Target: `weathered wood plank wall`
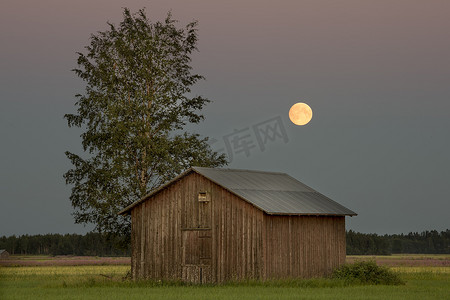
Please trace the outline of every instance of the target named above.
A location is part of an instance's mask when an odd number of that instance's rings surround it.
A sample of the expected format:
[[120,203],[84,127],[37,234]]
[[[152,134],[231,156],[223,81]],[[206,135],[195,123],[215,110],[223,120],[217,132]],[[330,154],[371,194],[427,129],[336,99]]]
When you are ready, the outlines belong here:
[[[260,210],[219,186],[213,183],[211,183],[211,190],[213,205],[213,214],[212,218],[213,222],[213,262],[212,269],[215,282],[221,282],[234,279],[253,278],[259,278],[262,276],[263,264],[263,223],[264,213]],[[202,180],[210,181],[204,178]]]
[[265,215],[265,220],[267,252],[265,260],[266,269],[265,278],[298,277],[316,277],[330,274],[333,269],[345,262],[345,217],[341,216],[273,216]]

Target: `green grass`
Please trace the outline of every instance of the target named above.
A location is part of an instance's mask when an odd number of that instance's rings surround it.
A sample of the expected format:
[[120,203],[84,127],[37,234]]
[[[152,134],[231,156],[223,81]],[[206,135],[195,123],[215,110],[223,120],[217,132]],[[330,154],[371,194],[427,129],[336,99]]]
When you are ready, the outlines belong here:
[[416,267],[410,269],[404,268],[400,270],[400,276],[407,284],[398,286],[372,285],[350,285],[344,281],[334,279],[283,280],[263,283],[259,282],[232,283],[219,286],[188,286],[177,283],[151,282],[147,281],[133,282],[122,279],[129,270],[129,266],[110,266],[98,265],[96,266],[49,266],[27,267],[0,267],[0,299],[152,299],[258,299],[422,299],[450,299],[450,272],[426,269],[422,271]]

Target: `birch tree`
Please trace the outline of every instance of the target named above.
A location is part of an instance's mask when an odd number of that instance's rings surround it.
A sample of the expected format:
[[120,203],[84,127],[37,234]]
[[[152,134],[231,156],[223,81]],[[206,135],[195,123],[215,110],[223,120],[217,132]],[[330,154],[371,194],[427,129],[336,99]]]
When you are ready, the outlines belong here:
[[226,164],[225,157],[211,150],[204,137],[184,131],[187,124],[200,122],[205,118],[200,112],[209,101],[206,97],[192,95],[191,87],[204,77],[193,73],[191,63],[192,52],[197,51],[197,21],[180,28],[169,12],[164,21],[151,22],[143,9],[134,14],[124,8],[123,19],[119,25],[108,23],[108,30],[91,35],[90,44],[85,47],[86,53],[78,53],[77,67],[73,72],[87,84],[84,93],[76,95],[76,113],[64,115],[69,127],[78,127],[82,129],[82,144],[85,153],[80,155],[67,151],[66,155],[74,167],[63,174],[67,184],[72,185],[70,200],[74,209],[75,223],[93,223],[97,231],[126,235],[130,232],[130,219],[117,216],[117,212],[191,166],[217,167]]

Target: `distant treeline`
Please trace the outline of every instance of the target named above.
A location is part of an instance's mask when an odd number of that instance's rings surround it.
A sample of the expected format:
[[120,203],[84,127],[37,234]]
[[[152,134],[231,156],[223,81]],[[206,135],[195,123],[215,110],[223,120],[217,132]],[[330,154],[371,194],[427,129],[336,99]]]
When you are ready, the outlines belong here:
[[351,230],[347,232],[346,238],[347,244],[347,255],[373,255],[408,254],[450,254],[450,230],[448,230],[439,232],[435,230],[429,231],[425,231],[420,233],[416,232],[412,232],[408,234],[397,234],[387,235],[367,234],[355,232]]
[[84,235],[74,234],[63,234],[25,235],[17,236],[13,235],[8,237],[4,236],[0,237],[0,249],[5,249],[11,254],[44,255],[68,255],[91,256],[130,256],[130,248],[124,245],[123,241],[120,237],[92,232]]
[[[123,246],[127,243],[120,237],[91,232],[84,235],[72,234],[52,234],[38,235],[4,236],[0,237],[0,249],[5,249],[11,254],[44,255],[117,256],[130,256],[130,246]],[[347,255],[385,255],[406,253],[411,254],[450,254],[450,230],[439,232],[434,230],[417,233],[385,235],[370,234],[358,233],[351,230],[347,232]]]

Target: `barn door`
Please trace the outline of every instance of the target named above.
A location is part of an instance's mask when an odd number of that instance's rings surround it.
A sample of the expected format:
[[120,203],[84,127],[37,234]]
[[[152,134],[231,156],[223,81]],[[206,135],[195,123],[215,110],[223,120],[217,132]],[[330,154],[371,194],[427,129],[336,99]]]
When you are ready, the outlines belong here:
[[211,207],[210,194],[200,192],[198,196],[198,216],[197,214],[198,225],[194,228],[185,228],[182,235],[183,237],[183,272],[182,277],[184,281],[194,283],[207,283],[211,282],[211,262],[212,254]]
[[211,282],[211,268],[212,246],[211,229],[206,229],[204,230],[198,229],[183,230],[183,255],[182,259],[184,263],[183,266],[183,273],[182,275],[183,281],[194,283],[207,283]]

